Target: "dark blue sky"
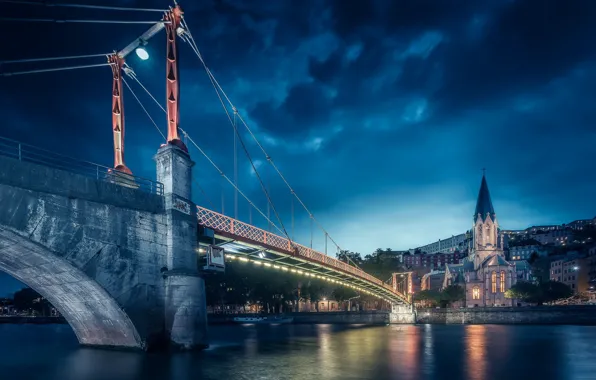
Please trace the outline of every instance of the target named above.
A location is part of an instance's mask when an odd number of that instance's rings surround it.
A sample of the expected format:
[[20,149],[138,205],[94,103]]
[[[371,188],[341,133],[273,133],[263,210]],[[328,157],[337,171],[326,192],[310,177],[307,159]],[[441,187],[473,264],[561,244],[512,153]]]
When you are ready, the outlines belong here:
[[[188,24],[210,68],[295,189],[343,248],[369,253],[379,246],[406,249],[469,229],[483,166],[487,168],[488,184],[502,228],[511,229],[542,223],[560,223],[596,215],[596,187],[594,151],[596,144],[596,61],[594,46],[596,3],[585,0],[329,0],[307,1],[205,0],[182,3]],[[0,78],[1,135],[106,165],[111,165],[111,69],[105,68]],[[144,25],[1,24],[1,60],[98,53],[121,49],[147,29]],[[181,42],[181,124],[230,176],[233,168],[232,130],[204,71],[188,46]],[[162,140],[128,91],[125,95],[127,164],[135,174],[155,178],[152,157]],[[17,7],[1,4],[0,13],[15,17],[88,18],[154,20],[159,14],[120,13],[27,6]],[[160,101],[165,95],[164,33],[150,41],[151,60],[143,62],[131,55],[128,62]],[[194,173],[210,201],[195,188],[195,202],[220,209],[222,185],[217,173],[195,149],[190,152],[197,163]],[[247,145],[260,167],[288,229],[290,223],[290,195],[245,133]],[[239,186],[265,210],[265,200],[243,154],[239,151]],[[302,212],[296,222],[297,241],[308,244],[310,238],[308,216]],[[162,8],[169,4],[165,1],[106,1],[101,3]],[[165,131],[165,116],[144,96],[143,101]],[[231,187],[225,185],[226,214],[233,210]],[[5,71],[52,65],[4,66]],[[240,218],[247,219],[248,204],[240,202]],[[315,234],[315,245],[322,248],[322,234]]]

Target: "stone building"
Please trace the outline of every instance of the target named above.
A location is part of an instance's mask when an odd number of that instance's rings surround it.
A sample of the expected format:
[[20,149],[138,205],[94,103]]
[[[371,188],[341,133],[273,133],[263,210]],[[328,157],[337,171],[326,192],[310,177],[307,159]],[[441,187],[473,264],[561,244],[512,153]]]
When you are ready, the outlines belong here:
[[582,257],[576,254],[577,255],[569,255],[559,260],[552,261],[551,263],[550,280],[561,282],[569,286],[572,290],[574,294],[583,294],[589,290],[589,274],[591,270],[590,257]]
[[454,284],[458,284],[465,287],[466,295],[465,305],[469,307],[488,306],[513,306],[513,300],[504,298],[505,292],[520,279],[530,280],[530,271],[526,261],[508,262],[505,258],[503,250],[503,236],[500,232],[497,218],[494,210],[485,176],[483,175],[473,219],[472,238],[472,248],[460,264],[446,265],[443,287]]

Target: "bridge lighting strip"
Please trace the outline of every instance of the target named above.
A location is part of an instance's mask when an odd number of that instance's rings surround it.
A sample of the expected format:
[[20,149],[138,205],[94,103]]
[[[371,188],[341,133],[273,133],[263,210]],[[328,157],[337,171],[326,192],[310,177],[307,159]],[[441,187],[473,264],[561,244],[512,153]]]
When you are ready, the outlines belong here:
[[[357,286],[326,276],[315,274],[281,265],[272,264],[261,260],[250,260],[244,257],[228,254],[224,256],[232,260],[238,259],[243,262],[251,262],[256,265],[262,265],[266,267],[271,267],[275,269],[279,269],[293,273],[301,274],[334,283],[357,290],[388,302],[392,302],[391,300],[383,297],[381,293],[374,293],[367,289]],[[383,288],[382,290],[387,290]]]
[[[324,280],[332,283],[336,283],[346,287],[348,287],[384,300],[391,303],[392,301],[383,297],[384,296],[389,296],[393,299],[394,295],[389,289],[376,285],[372,285],[376,291],[372,292],[366,288],[364,288],[347,283],[341,280],[338,280],[328,276],[317,274],[311,269],[315,273],[310,273],[307,271],[291,268],[284,265],[271,264],[271,263],[261,260],[251,260],[247,258],[230,254],[226,254],[225,257],[233,260],[237,259],[244,262],[252,262],[256,265],[262,265],[276,269],[280,269],[284,271],[288,271]],[[283,258],[290,258],[322,269],[322,266],[311,262],[299,260],[294,257],[281,254],[276,251],[272,253]],[[341,273],[341,275],[346,276],[362,283],[362,280],[350,274]],[[398,301],[402,302],[405,301],[397,297]]]

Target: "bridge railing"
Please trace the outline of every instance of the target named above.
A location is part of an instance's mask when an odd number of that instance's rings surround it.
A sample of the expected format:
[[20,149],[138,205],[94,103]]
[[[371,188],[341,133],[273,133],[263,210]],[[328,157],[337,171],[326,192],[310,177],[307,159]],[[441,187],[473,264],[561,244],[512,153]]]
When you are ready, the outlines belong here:
[[277,248],[289,254],[301,256],[305,258],[348,273],[391,291],[396,294],[400,295],[405,299],[406,297],[399,293],[390,285],[356,267],[350,265],[334,258],[305,246],[296,243],[288,239],[243,222],[208,209],[203,207],[197,206],[197,213],[199,224],[220,232],[224,232]]
[[99,180],[105,181],[159,195],[163,195],[164,191],[163,184],[155,181],[117,171],[111,168],[93,163],[79,160],[27,144],[22,143],[8,138],[0,137],[0,155],[10,157],[22,161],[48,166]]

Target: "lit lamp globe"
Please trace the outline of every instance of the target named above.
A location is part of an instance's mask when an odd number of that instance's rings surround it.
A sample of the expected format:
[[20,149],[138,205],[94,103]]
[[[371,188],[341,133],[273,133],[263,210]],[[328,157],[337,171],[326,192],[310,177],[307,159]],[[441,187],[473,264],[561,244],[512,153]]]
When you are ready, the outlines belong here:
[[137,55],[140,59],[145,60],[149,59],[149,55],[147,51],[144,47],[137,47],[135,51]]

